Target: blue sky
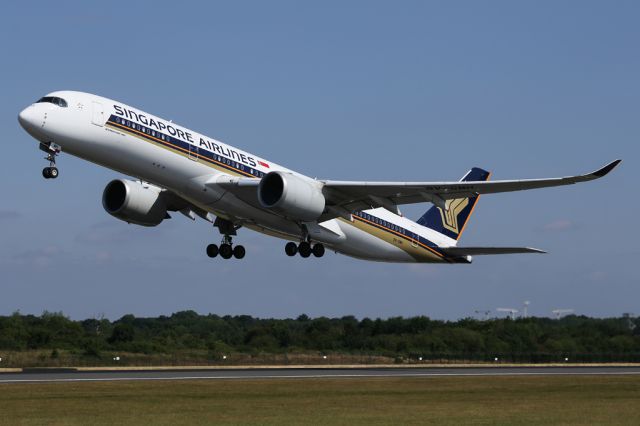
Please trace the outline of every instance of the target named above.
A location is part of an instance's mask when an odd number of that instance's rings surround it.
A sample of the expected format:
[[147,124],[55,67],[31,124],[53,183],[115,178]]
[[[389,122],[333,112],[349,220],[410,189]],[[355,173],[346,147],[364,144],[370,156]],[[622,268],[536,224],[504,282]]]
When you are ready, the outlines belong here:
[[[474,315],[475,310],[515,307],[530,299],[530,313],[542,316],[557,308],[572,308],[583,315],[604,316],[639,313],[640,285],[636,187],[640,129],[640,5],[634,1],[456,2],[117,2],[9,2],[0,17],[0,51],[2,55],[2,97],[0,117],[4,149],[0,206],[0,314],[62,311],[74,318],[169,314],[179,310],[274,317],[309,315],[376,317],[421,315],[449,319]],[[281,241],[243,230],[237,239],[249,249],[244,261],[209,260],[203,252],[207,243],[220,241],[216,230],[203,221],[194,223],[179,215],[151,230],[124,224],[104,213],[100,200],[104,185],[119,174],[65,155],[58,162],[62,175],[55,181],[44,181],[39,173],[45,164],[35,142],[17,125],[17,112],[43,94],[64,89],[86,91],[117,99],[312,176],[335,179],[372,180],[456,180],[474,165],[492,170],[494,179],[558,176],[590,171],[617,157],[625,162],[606,179],[578,186],[482,197],[463,239],[465,245],[529,245],[550,251],[547,255],[477,257],[473,265],[395,265],[364,262],[333,254],[317,259],[286,258]],[[405,207],[405,214],[416,219],[429,205]]]

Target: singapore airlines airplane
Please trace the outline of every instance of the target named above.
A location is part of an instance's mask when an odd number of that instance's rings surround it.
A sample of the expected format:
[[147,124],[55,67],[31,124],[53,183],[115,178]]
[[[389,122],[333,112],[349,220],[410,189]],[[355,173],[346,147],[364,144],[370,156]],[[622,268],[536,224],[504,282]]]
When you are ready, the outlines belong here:
[[[474,167],[459,182],[372,182],[317,180],[295,172],[257,156],[119,102],[91,94],[72,91],[58,91],[45,96],[19,113],[19,124],[38,141],[50,165],[42,170],[45,179],[57,178],[56,157],[63,150],[73,155],[138,179],[134,180],[116,179],[107,184],[102,197],[103,208],[110,214],[124,222],[153,227],[170,217],[168,212],[179,212],[195,221],[197,216],[214,224],[222,236],[221,245],[209,244],[206,249],[207,256],[240,259],[246,255],[243,245],[233,245],[232,238],[243,227],[287,240],[285,251],[288,256],[322,257],[326,248],[352,257],[374,261],[430,263],[471,263],[473,255],[524,253],[545,253],[538,249],[523,247],[460,247],[458,242],[481,194],[523,190],[573,184],[603,177],[622,161],[617,160],[589,174],[547,179],[489,181],[490,172]],[[432,206],[416,223],[401,215],[397,205],[430,202]]]

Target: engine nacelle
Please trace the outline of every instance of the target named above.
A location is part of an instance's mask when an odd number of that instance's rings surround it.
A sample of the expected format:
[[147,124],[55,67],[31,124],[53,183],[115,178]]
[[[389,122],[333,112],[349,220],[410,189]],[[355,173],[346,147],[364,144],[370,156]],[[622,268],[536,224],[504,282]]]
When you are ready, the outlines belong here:
[[144,186],[138,182],[118,179],[110,182],[105,188],[102,199],[102,203],[104,208],[108,213],[117,218],[126,222],[144,226],[156,226],[162,222],[168,216],[166,203],[160,189],[152,186]]
[[320,186],[289,173],[276,171],[266,174],[261,180],[258,189],[258,197],[261,204],[264,208],[270,209],[283,216],[291,219],[310,222],[318,219],[323,212],[325,207],[325,200]]

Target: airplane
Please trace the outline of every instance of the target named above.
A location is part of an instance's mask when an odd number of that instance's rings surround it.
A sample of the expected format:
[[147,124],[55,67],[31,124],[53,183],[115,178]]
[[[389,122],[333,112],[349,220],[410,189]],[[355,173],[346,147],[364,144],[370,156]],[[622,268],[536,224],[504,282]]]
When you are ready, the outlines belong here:
[[[475,166],[458,182],[380,182],[327,180],[310,178],[267,160],[120,102],[92,94],[75,91],[57,91],[44,96],[20,112],[18,119],[25,131],[37,140],[49,163],[42,171],[44,179],[55,179],[60,175],[55,160],[62,151],[134,178],[111,180],[103,190],[102,203],[107,213],[127,223],[153,227],[171,217],[169,212],[179,212],[192,220],[199,217],[213,224],[222,236],[221,245],[209,244],[205,250],[209,257],[242,259],[247,254],[243,245],[234,245],[233,238],[242,227],[286,240],[285,252],[288,256],[323,257],[326,249],[355,258],[374,261],[405,263],[471,263],[473,256],[524,253],[545,253],[538,249],[527,247],[466,247],[457,245],[481,195],[574,184],[602,178],[622,161],[616,160],[591,173],[560,178],[490,181],[490,172]],[[428,202],[433,205],[415,222],[400,214],[399,205]]]

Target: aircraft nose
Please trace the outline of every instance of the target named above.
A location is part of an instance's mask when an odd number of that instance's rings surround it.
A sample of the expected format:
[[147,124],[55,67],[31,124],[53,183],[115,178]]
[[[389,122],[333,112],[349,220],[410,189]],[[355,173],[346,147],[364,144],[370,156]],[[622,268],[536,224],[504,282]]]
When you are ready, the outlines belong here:
[[25,130],[29,130],[37,126],[37,114],[35,110],[31,105],[20,112],[18,116],[18,120],[20,124]]

